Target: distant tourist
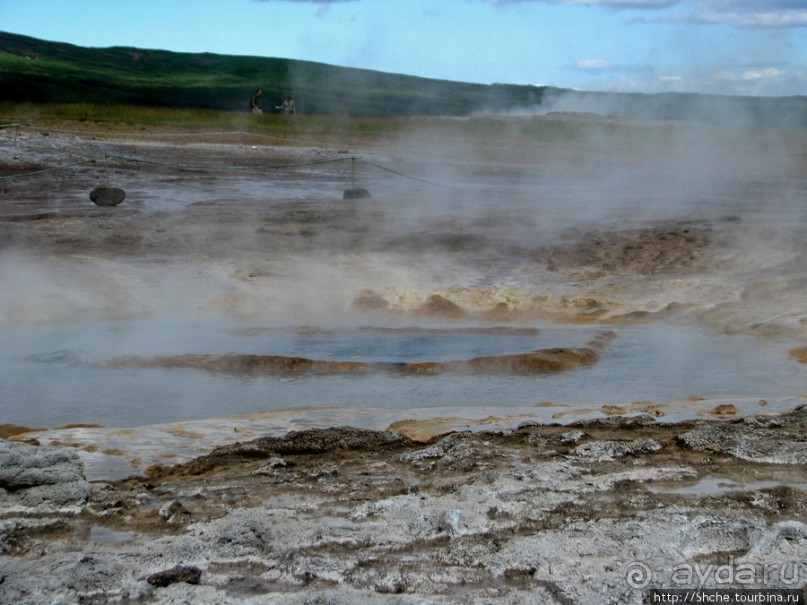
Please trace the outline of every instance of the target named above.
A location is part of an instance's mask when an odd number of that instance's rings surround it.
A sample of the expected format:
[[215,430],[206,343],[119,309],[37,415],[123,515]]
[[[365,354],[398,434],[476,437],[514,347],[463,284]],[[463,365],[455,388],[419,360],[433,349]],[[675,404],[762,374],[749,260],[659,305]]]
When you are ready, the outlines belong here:
[[284,114],[291,115],[296,115],[296,110],[294,101],[291,96],[287,96],[281,105],[274,107],[279,110],[282,110]]
[[262,101],[262,88],[257,88],[250,101],[250,109],[253,114],[262,114],[262,109],[261,105]]

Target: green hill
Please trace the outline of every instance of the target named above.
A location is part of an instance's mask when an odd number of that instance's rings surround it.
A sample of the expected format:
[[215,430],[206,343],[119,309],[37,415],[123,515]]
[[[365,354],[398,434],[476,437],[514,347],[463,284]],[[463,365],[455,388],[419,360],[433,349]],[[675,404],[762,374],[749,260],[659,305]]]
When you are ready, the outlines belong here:
[[381,117],[423,115],[464,116],[481,112],[516,112],[575,111],[623,116],[637,119],[698,120],[719,124],[745,124],[807,129],[807,96],[773,98],[680,94],[653,95],[581,92],[549,87],[498,84],[488,85],[465,83],[333,66],[320,63],[278,58],[183,53],[123,47],[87,48],[0,32],[0,96],[4,101],[51,103],[100,103],[227,110],[246,110],[254,88],[263,87],[266,108],[289,94],[295,97],[299,113]]
[[338,114],[374,116],[436,115],[465,115],[495,103],[508,106],[540,104],[544,89],[533,87],[466,84],[334,66],[319,63],[276,58],[183,53],[122,47],[104,48],[85,48],[4,33],[0,33],[0,94],[5,100],[70,103],[74,102],[131,104],[235,110],[246,109],[254,88],[263,87],[265,105],[278,103],[288,94],[294,95],[300,113]]

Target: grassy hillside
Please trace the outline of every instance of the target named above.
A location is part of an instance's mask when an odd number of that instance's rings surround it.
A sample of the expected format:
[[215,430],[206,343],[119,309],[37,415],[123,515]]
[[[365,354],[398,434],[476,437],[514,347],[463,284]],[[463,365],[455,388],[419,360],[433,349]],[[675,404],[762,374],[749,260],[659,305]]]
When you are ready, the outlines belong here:
[[268,109],[288,94],[294,96],[300,113],[376,117],[424,115],[464,116],[479,112],[538,111],[574,111],[607,114],[650,120],[692,119],[718,124],[807,128],[807,97],[761,98],[674,94],[653,95],[579,92],[555,88],[514,85],[479,85],[340,67],[290,59],[183,53],[120,47],[86,48],[0,32],[0,99],[12,102],[113,104],[245,111],[254,88],[264,88],[264,109]]
[[290,93],[295,97],[299,112],[310,113],[379,116],[425,115],[464,115],[493,103],[520,104],[535,104],[541,102],[542,88],[467,84],[331,66],[318,63],[285,59],[185,53],[119,47],[92,49],[0,33],[0,94],[4,100],[34,102],[131,104],[235,110],[245,109],[256,86],[264,89],[264,107],[269,108]]

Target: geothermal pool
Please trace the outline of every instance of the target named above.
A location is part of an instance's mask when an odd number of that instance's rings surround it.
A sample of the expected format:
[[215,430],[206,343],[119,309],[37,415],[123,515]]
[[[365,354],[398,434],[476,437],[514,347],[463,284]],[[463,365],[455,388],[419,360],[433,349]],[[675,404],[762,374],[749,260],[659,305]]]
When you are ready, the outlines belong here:
[[[503,410],[553,404],[542,420],[555,419],[554,412],[649,402],[663,404],[701,398],[708,402],[676,414],[690,417],[718,403],[753,402],[754,410],[778,411],[798,405],[807,390],[807,367],[787,352],[805,344],[805,183],[799,146],[772,151],[767,139],[729,138],[687,125],[648,131],[644,125],[623,125],[635,138],[612,139],[597,130],[548,145],[536,140],[530,147],[488,147],[478,140],[434,143],[427,124],[406,141],[365,153],[357,185],[370,188],[373,198],[346,202],[340,196],[351,183],[350,158],[336,148],[118,142],[92,143],[107,159],[38,177],[6,181],[0,219],[0,422],[35,427],[88,423],[120,428],[300,409],[301,427],[323,409],[382,410],[386,421],[433,415],[507,414]],[[555,374],[511,375],[237,375],[189,369],[103,367],[118,356],[258,354],[303,357],[320,361],[440,362],[551,348],[585,346],[605,328],[617,332],[596,363]],[[13,173],[32,163],[49,167],[87,156],[86,140],[25,133],[3,148],[19,157],[6,168]],[[90,204],[87,193],[103,182],[125,188],[128,198],[120,207],[100,209]],[[457,304],[455,316],[423,307],[433,295]],[[358,308],[355,301],[368,294],[382,308]],[[363,424],[347,412],[333,422]]]
[[215,321],[139,320],[32,325],[6,328],[0,348],[0,389],[3,394],[3,422],[35,427],[54,427],[72,423],[92,423],[116,427],[129,427],[296,408],[309,411],[332,406],[363,407],[394,411],[435,408],[465,408],[481,406],[491,410],[550,402],[573,406],[615,404],[641,400],[661,403],[695,397],[711,399],[770,399],[795,395],[807,385],[807,367],[787,356],[788,343],[740,335],[719,335],[691,326],[654,325],[619,328],[598,363],[554,374],[514,375],[402,375],[379,373],[360,375],[254,375],[210,373],[197,369],[112,368],[99,365],[121,354],[139,356],[234,353],[297,356],[320,360],[396,362],[446,361],[556,347],[582,347],[602,330],[597,326],[489,327],[432,325],[299,327],[294,328]]

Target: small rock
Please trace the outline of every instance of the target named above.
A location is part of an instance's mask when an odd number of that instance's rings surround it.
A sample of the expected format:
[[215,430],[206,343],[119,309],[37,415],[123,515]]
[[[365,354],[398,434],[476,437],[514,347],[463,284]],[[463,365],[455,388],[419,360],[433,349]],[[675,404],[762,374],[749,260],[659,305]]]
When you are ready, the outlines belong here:
[[698,414],[704,416],[721,417],[731,417],[735,416],[739,413],[737,409],[734,405],[730,404],[722,404],[717,406],[710,410],[704,410]]
[[653,439],[642,439],[633,441],[595,441],[581,445],[571,451],[572,455],[597,461],[609,461],[629,455],[646,454],[657,452],[661,450],[663,446]]
[[421,307],[419,311],[425,314],[445,316],[454,317],[464,315],[465,311],[454,302],[438,294],[436,294],[429,297],[425,303]]
[[159,509],[158,513],[161,518],[165,519],[167,523],[174,525],[181,525],[192,514],[178,501],[174,501],[165,505]]
[[261,467],[252,472],[253,475],[271,475],[275,474],[276,469],[289,467],[294,465],[289,463],[280,457],[272,457]]
[[452,509],[441,512],[437,521],[437,527],[438,531],[447,533],[451,536],[457,536],[465,529],[467,529],[467,523],[465,513],[460,509]]
[[576,444],[585,437],[586,433],[580,430],[573,430],[563,434],[561,437],[561,443],[567,443]]
[[437,443],[426,448],[402,455],[399,459],[403,462],[412,464],[422,470],[432,470],[436,468],[442,468],[454,470],[470,470],[474,468],[485,466],[493,455],[487,444],[481,444],[470,438],[468,433],[452,433],[445,437]]
[[123,202],[126,195],[125,191],[119,188],[111,187],[96,187],[90,194],[90,199],[98,206],[108,207],[111,206],[116,206]]
[[147,580],[149,584],[159,587],[165,587],[175,583],[184,582],[190,584],[199,584],[201,580],[201,570],[192,566],[178,566],[170,569],[155,573],[149,576]]
[[352,304],[354,308],[364,311],[385,311],[389,310],[389,304],[385,299],[375,292],[370,291],[368,292],[363,292],[355,298]]

